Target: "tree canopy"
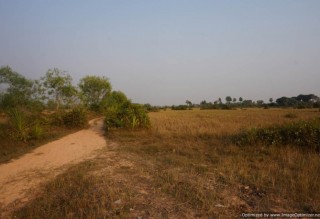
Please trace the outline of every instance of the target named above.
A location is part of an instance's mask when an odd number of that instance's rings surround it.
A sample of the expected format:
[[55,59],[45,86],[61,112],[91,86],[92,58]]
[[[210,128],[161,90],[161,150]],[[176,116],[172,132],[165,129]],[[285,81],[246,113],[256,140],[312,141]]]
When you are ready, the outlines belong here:
[[7,66],[5,67],[0,68],[0,84],[4,85],[5,88],[3,92],[2,90],[1,97],[1,107],[4,108],[13,107],[21,105],[25,105],[31,99],[33,82],[32,81],[27,79],[23,76],[18,73],[13,71],[10,67]]
[[93,108],[97,108],[101,107],[101,102],[102,104],[104,99],[105,100],[110,93],[112,88],[108,78],[104,77],[94,76],[86,76],[80,80],[79,87],[80,88],[83,99],[87,106],[88,106],[93,109]]
[[46,74],[43,78],[41,78],[42,82],[42,86],[45,88],[44,91],[44,95],[45,95],[47,99],[52,100],[56,105],[56,109],[58,110],[60,108],[61,104],[69,104],[74,101],[75,101],[75,96],[77,92],[76,88],[72,85],[72,79],[70,75],[65,72],[60,70],[56,68],[52,69],[49,69]]

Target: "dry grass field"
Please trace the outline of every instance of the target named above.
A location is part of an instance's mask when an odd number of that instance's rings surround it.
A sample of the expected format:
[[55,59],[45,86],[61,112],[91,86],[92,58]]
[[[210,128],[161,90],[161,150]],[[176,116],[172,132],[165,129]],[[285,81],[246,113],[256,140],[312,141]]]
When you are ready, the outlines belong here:
[[100,156],[95,159],[71,168],[67,173],[61,175],[44,187],[35,199],[22,208],[14,212],[15,218],[184,218],[198,218],[239,217],[242,212],[320,212],[320,157],[318,153],[291,145],[269,145],[261,144],[238,146],[232,142],[231,137],[243,130],[312,119],[320,117],[319,110],[311,109],[298,110],[294,109],[282,109],[204,110],[194,109],[189,111],[163,111],[150,114],[152,126],[150,130],[129,131],[115,130],[108,133],[106,137],[109,144],[107,148],[101,151]]

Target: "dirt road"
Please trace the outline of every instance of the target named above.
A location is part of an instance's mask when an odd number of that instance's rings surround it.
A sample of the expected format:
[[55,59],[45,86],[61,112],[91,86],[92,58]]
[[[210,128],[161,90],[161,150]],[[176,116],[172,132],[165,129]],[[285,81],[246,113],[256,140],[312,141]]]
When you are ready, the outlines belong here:
[[91,159],[97,154],[97,150],[102,148],[107,145],[105,139],[103,136],[103,119],[99,119],[91,120],[89,129],[79,131],[73,134],[64,137],[60,139],[41,146],[18,159],[5,164],[0,165],[0,212],[12,207],[18,203],[22,203],[27,201],[36,192],[39,185],[46,182],[65,170],[70,164],[75,164],[87,159]]

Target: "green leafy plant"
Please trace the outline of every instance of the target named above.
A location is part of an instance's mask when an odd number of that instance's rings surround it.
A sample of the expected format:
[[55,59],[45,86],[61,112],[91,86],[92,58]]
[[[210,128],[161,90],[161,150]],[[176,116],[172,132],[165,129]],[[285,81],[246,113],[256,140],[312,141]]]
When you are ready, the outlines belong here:
[[139,122],[136,116],[134,115],[133,114],[131,125],[132,125],[132,129],[133,129],[139,125]]
[[18,140],[20,140],[26,142],[29,137],[29,130],[27,118],[26,114],[24,112],[14,108],[9,110],[8,113],[10,121],[10,124],[13,130],[13,137]]
[[125,104],[113,106],[108,108],[105,113],[105,126],[107,131],[111,128],[129,128],[133,129],[140,128],[144,128],[149,127],[150,123],[149,116],[148,118],[147,110],[141,105],[137,104],[133,104],[129,101],[125,103]]
[[124,126],[123,117],[119,108],[114,106],[115,107],[111,107],[107,109],[105,113],[105,127],[108,132],[109,128],[119,128]]

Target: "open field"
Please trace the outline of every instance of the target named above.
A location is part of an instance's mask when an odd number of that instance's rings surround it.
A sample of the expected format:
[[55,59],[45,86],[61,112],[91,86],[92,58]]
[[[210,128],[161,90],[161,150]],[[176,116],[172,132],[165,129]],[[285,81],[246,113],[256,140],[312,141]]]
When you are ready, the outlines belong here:
[[[162,135],[167,137],[181,136],[187,136],[196,138],[207,135],[211,137],[222,137],[225,135],[230,135],[238,133],[242,129],[264,127],[275,124],[282,124],[294,121],[311,119],[320,115],[319,111],[316,109],[306,109],[302,110],[292,109],[268,109],[268,110],[253,108],[247,108],[249,109],[225,110],[200,110],[196,109],[189,111],[174,111],[170,110],[159,113],[150,113],[152,121],[153,130]],[[292,119],[287,115],[294,115]]]
[[274,145],[270,146],[258,143],[254,145],[236,146],[230,139],[242,130],[255,127],[267,127],[274,124],[283,124],[295,121],[318,118],[320,114],[316,109],[305,110],[282,109],[248,109],[246,110],[221,110],[163,111],[149,114],[152,126],[150,130],[115,130],[107,133],[108,148],[101,151],[99,157],[76,166],[43,187],[35,199],[22,208],[15,211],[14,215],[18,218],[74,218],[104,218],[108,217],[121,218],[209,218],[238,216],[243,212],[320,212],[320,155],[311,150],[304,150],[292,145]]

